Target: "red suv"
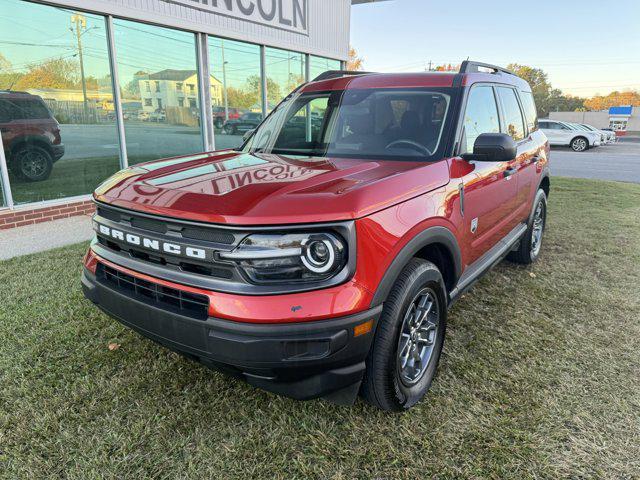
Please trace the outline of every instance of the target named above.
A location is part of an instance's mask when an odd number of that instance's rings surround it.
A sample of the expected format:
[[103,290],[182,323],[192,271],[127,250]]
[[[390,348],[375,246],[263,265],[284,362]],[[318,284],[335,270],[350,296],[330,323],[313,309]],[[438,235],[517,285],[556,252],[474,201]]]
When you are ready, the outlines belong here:
[[136,165],[115,175],[96,190],[95,238],[86,256],[82,278],[85,295],[106,312],[147,337],[211,367],[220,368],[265,389],[302,400],[323,396],[340,403],[352,402],[359,391],[367,401],[385,410],[405,410],[423,398],[434,376],[444,342],[448,307],[483,274],[504,257],[525,265],[536,260],[540,252],[549,191],[548,141],[537,128],[536,111],[529,85],[507,70],[475,62],[463,62],[461,73],[373,74],[331,71],[291,93],[237,151],[221,151]]
[[65,149],[61,139],[59,125],[41,98],[24,92],[0,91],[0,130],[8,166],[14,175],[21,179],[28,181],[44,181],[50,176],[54,163],[64,155]]

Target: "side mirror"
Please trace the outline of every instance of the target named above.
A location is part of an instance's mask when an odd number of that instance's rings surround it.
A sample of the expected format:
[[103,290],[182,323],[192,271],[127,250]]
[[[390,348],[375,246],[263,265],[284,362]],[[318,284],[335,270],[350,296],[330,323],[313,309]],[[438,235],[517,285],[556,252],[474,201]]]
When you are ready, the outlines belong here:
[[477,137],[474,143],[474,148],[472,154],[467,153],[462,155],[462,158],[468,161],[473,160],[477,161],[498,162],[503,162],[513,160],[517,154],[517,145],[513,138],[507,134],[501,133],[483,133]]
[[243,138],[243,142],[246,142],[253,133],[254,133],[255,129],[251,129],[246,132],[245,133],[242,138]]

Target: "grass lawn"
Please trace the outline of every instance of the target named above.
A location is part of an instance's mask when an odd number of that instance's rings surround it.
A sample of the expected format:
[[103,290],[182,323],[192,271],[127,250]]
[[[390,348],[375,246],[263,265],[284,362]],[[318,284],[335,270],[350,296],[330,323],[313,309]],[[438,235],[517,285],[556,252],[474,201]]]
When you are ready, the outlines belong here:
[[[640,478],[640,185],[554,178],[552,182],[548,228],[540,262],[528,269],[504,262],[487,275],[452,309],[440,371],[426,400],[405,415],[384,414],[360,401],[353,407],[339,407],[323,401],[297,402],[260,391],[175,355],[114,322],[82,298],[79,281],[84,244],[0,263],[0,477],[9,478],[338,478],[607,478]],[[106,346],[114,341],[122,346],[111,352]]]

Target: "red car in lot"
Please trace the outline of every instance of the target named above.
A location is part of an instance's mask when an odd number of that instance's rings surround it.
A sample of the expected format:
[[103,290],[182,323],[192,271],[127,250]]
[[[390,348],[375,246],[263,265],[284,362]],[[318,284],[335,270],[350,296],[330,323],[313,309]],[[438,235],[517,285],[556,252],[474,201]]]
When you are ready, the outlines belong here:
[[[329,71],[290,94],[237,150],[219,151],[137,165],[115,175],[96,190],[95,238],[85,258],[82,280],[85,295],[110,315],[144,335],[195,360],[246,379],[250,384],[298,399],[325,397],[340,403],[352,402],[358,393],[378,407],[392,412],[409,408],[424,396],[434,377],[445,337],[447,308],[491,267],[505,257],[525,265],[536,260],[540,253],[549,189],[548,140],[537,128],[536,110],[529,84],[504,69],[475,62],[464,62],[460,73],[374,74]],[[301,121],[310,111],[316,121]]]
[[[230,107],[225,111],[225,107],[213,107],[213,119],[215,128],[222,129],[225,123],[229,120],[236,120],[240,117],[241,113],[239,109]],[[227,116],[227,111],[228,113],[228,119]]]
[[7,163],[9,168],[16,177],[28,181],[44,181],[50,176],[54,163],[64,155],[65,149],[61,139],[59,125],[41,98],[25,92],[0,91],[0,130]]

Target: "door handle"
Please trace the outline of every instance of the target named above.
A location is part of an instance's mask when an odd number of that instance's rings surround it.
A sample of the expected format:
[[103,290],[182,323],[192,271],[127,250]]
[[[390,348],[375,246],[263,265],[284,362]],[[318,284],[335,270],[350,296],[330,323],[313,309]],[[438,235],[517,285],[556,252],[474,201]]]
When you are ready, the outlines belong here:
[[509,178],[517,172],[517,168],[516,167],[512,167],[505,170],[504,171],[504,176],[505,178]]

